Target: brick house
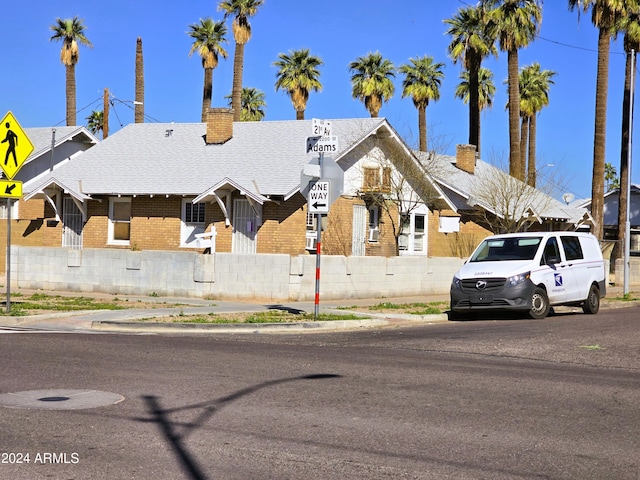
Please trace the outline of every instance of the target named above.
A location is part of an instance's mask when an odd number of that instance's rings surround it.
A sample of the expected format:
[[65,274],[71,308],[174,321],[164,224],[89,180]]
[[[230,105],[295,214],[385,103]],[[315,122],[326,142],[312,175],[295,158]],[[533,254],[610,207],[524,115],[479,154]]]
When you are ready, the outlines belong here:
[[[25,133],[35,148],[17,173],[14,179],[23,182],[23,192],[28,192],[33,184],[62,166],[72,161],[85,151],[100,142],[93,134],[84,127],[48,127],[24,128]],[[26,201],[13,201],[7,202],[0,202],[0,218],[5,220],[8,216],[8,208],[10,204],[12,221],[11,228],[11,238],[12,244],[39,246],[47,244],[45,220],[45,201],[41,200]],[[3,220],[0,224],[0,240],[6,248],[7,229],[7,222]],[[0,248],[0,264],[4,266],[6,249]]]
[[[25,185],[24,205],[37,201],[44,209],[34,217],[42,223],[36,235],[43,246],[77,248],[118,248],[134,250],[181,250],[207,252],[304,254],[315,251],[317,217],[309,214],[306,197],[300,192],[302,171],[318,154],[306,151],[306,142],[311,133],[312,121],[233,122],[229,109],[211,109],[207,122],[185,124],[163,123],[130,124],[77,158],[39,176]],[[490,233],[489,228],[469,213],[478,209],[465,203],[471,195],[457,188],[465,185],[460,178],[453,187],[447,182],[457,175],[474,175],[456,166],[466,161],[438,156],[441,171],[430,171],[430,161],[408,147],[385,118],[332,119],[332,134],[339,138],[337,151],[323,153],[344,171],[343,192],[331,207],[326,219],[322,219],[322,250],[324,254],[352,256],[466,256],[471,244]],[[33,234],[26,232],[23,243]],[[463,147],[457,156],[464,155]]]

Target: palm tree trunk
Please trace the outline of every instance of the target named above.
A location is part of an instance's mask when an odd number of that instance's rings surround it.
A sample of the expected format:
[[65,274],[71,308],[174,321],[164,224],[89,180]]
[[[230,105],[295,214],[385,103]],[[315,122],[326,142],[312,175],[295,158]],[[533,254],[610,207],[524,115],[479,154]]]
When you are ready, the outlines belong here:
[[75,64],[66,65],[66,122],[67,126],[76,126],[76,93],[75,70]]
[[242,88],[243,70],[244,48],[244,43],[240,43],[236,41],[234,56],[234,72],[232,88],[232,105],[234,121],[239,122],[241,118],[241,113],[242,107],[241,100]]
[[480,63],[474,59],[470,61],[471,67],[469,71],[469,144],[476,146],[476,150],[479,155],[480,138],[479,131],[480,116],[479,99],[479,75]]
[[536,152],[537,119],[537,114],[534,113],[529,122],[528,156],[528,184],[535,188],[537,179]]
[[419,106],[418,109],[419,138],[419,149],[423,152],[427,152],[427,139],[426,116],[426,106]]
[[[613,258],[622,258],[624,251],[627,215],[628,181],[629,164],[628,164],[630,125],[631,90],[632,86],[631,81],[631,71],[632,57],[631,52],[628,52],[625,69],[625,77],[622,114],[622,127],[621,146],[620,169],[620,181],[618,213],[618,241],[614,249]],[[635,58],[635,51],[633,55]]]
[[609,56],[610,35],[608,28],[599,28],[596,93],[593,164],[591,213],[595,223],[593,234],[601,241],[604,233],[603,218],[604,190],[605,155],[606,116],[607,100]]
[[510,175],[524,182],[524,165],[521,160],[520,155],[520,149],[519,126],[520,120],[518,70],[518,53],[517,49],[512,49],[508,51],[508,94],[509,116],[509,145],[510,147],[509,160]]
[[[520,152],[519,154],[521,159],[525,159],[525,164],[526,162],[526,157],[528,141],[529,121],[529,116],[523,116],[521,120],[520,137]],[[526,173],[523,169],[523,176],[526,176]]]
[[209,111],[211,107],[212,91],[212,86],[213,68],[204,68],[204,79],[203,96],[201,118],[201,122],[205,123],[207,120],[207,116]]
[[134,119],[134,123],[144,123],[144,73],[143,62],[142,41],[141,37],[137,37],[135,68],[135,92]]
[[305,110],[296,110],[296,120],[304,120],[305,118]]

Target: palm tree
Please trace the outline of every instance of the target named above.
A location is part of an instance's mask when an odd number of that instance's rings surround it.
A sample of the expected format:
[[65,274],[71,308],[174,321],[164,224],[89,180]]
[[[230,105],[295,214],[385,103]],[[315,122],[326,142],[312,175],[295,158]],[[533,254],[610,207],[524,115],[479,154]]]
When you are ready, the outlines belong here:
[[[493,82],[493,73],[487,68],[481,67],[478,72],[478,113],[487,108],[491,108],[493,104],[493,98],[496,92],[496,88]],[[470,103],[470,74],[467,69],[460,74],[461,81],[456,88],[454,97],[462,99],[465,104]],[[477,137],[478,141],[477,150],[479,157],[480,153],[481,125],[478,119],[477,132]]]
[[501,0],[489,14],[489,31],[497,38],[501,50],[507,52],[508,60],[509,123],[509,164],[510,174],[520,180],[524,181],[524,159],[520,159],[520,137],[519,126],[520,122],[518,81],[518,50],[528,45],[534,38],[537,33],[542,17],[542,7],[537,0]]
[[[251,87],[243,87],[241,98],[242,108],[241,117],[240,121],[261,121],[265,115],[265,106],[266,108],[265,95],[261,90]],[[232,99],[232,95],[226,95],[225,98],[228,99],[229,107],[231,107]]]
[[444,20],[445,24],[450,25],[445,34],[452,36],[452,40],[448,48],[449,53],[455,64],[461,60],[468,75],[469,89],[469,144],[476,146],[478,154],[480,154],[480,108],[479,76],[482,60],[490,54],[497,55],[494,37],[491,37],[487,28],[488,18],[488,2],[482,1],[475,7],[460,8],[453,18]]
[[352,94],[353,98],[357,98],[364,102],[365,107],[369,112],[372,118],[378,117],[378,114],[383,102],[388,101],[393,95],[395,91],[395,87],[392,80],[395,76],[395,68],[391,61],[384,59],[378,51],[359,58],[349,64],[350,72],[354,72],[351,78],[352,86]]
[[104,126],[104,118],[103,111],[93,110],[90,115],[86,117],[87,125],[87,129],[96,136],[99,132],[104,132],[103,128]]
[[251,37],[251,26],[248,19],[257,13],[258,8],[263,4],[264,0],[226,0],[219,3],[218,9],[224,12],[225,21],[229,16],[233,16],[232,29],[235,41],[234,64],[234,72],[232,88],[232,107],[234,111],[234,121],[240,121],[241,115],[242,79],[243,74],[244,52],[244,47]]
[[520,154],[522,159],[527,160],[528,155],[526,178],[529,185],[536,187],[536,148],[537,116],[541,109],[549,104],[549,86],[554,83],[552,78],[557,73],[550,70],[541,70],[539,63],[533,63],[532,65],[521,68],[519,78],[521,128]]
[[204,72],[204,83],[201,121],[206,122],[207,115],[211,105],[213,78],[213,69],[217,68],[219,56],[227,59],[227,53],[222,44],[227,42],[226,38],[227,30],[224,21],[214,21],[210,18],[200,19],[199,23],[189,25],[190,30],[187,32],[190,37],[194,39],[189,55],[190,56],[196,52],[200,55]]
[[444,75],[443,71],[444,63],[435,63],[433,57],[425,56],[420,58],[410,58],[410,64],[406,64],[399,67],[399,71],[404,74],[402,98],[410,96],[414,104],[418,111],[419,145],[420,151],[427,152],[427,139],[426,108],[431,100],[437,101],[440,97],[440,93],[439,89]]
[[135,91],[134,114],[134,123],[144,123],[144,66],[143,57],[142,40],[139,36],[136,43],[135,74]]
[[285,90],[289,95],[296,113],[296,120],[304,120],[306,107],[310,91],[319,91],[323,87],[319,80],[320,73],[318,67],[323,64],[322,60],[318,57],[311,55],[309,49],[302,49],[300,50],[291,50],[288,54],[280,53],[278,57],[280,59],[272,64],[279,68],[275,85],[276,92],[281,88]]
[[[632,76],[632,68],[636,63],[637,52],[640,48],[640,11],[632,11],[628,16],[624,17],[616,28],[624,33],[624,48],[627,53],[625,69],[625,79],[623,99],[620,168],[618,217],[618,241],[613,253],[614,258],[622,258],[623,252],[622,245],[625,245],[626,237],[627,205],[629,178],[629,144],[631,123],[630,118],[632,97],[631,92],[635,90],[635,75]],[[606,178],[606,163],[605,165],[605,182]]]
[[593,233],[599,239],[603,239],[604,187],[605,162],[606,111],[607,107],[609,56],[609,48],[613,30],[617,22],[626,16],[628,11],[634,11],[637,7],[637,0],[569,0],[569,9],[587,12],[591,9],[591,18],[593,25],[599,29],[598,42],[598,55],[596,79],[596,92],[594,138],[592,188],[591,213],[595,221]]
[[76,126],[76,92],[75,67],[79,59],[79,44],[92,47],[91,43],[84,34],[85,27],[82,20],[76,16],[71,19],[63,19],[57,18],[54,25],[49,27],[54,34],[50,37],[50,41],[62,41],[62,48],[60,54],[60,59],[66,69],[66,122],[67,126]]

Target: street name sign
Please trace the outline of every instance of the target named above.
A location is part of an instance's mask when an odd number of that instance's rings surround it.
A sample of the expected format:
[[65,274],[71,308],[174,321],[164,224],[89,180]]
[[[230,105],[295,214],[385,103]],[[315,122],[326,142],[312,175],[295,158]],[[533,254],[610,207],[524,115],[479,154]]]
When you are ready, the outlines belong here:
[[19,181],[10,180],[6,180],[2,179],[4,180],[0,180],[0,198],[16,198],[18,199],[22,197],[23,189],[22,190],[23,182]]
[[306,153],[336,153],[338,150],[338,136],[314,136],[312,137],[307,137],[306,146]]
[[332,125],[330,121],[313,118],[312,121],[312,136],[318,136],[322,137],[325,136],[331,136],[332,132]]
[[0,122],[0,165],[7,179],[12,179],[35,148],[28,137],[13,114],[9,111]]
[[308,209],[309,213],[328,213],[330,204],[330,181],[317,181],[310,184],[310,187],[308,197]]

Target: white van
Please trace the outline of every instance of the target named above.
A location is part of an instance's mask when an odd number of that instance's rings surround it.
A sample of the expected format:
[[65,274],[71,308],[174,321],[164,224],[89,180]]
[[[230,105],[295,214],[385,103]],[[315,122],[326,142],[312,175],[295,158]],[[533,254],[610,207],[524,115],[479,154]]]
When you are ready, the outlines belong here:
[[450,291],[450,308],[452,318],[480,310],[507,309],[526,312],[532,317],[538,319],[546,317],[551,307],[558,305],[580,305],[585,313],[598,313],[600,300],[606,293],[606,277],[602,252],[596,237],[588,233],[570,232],[528,232],[490,236],[484,239],[471,256],[454,276]]

